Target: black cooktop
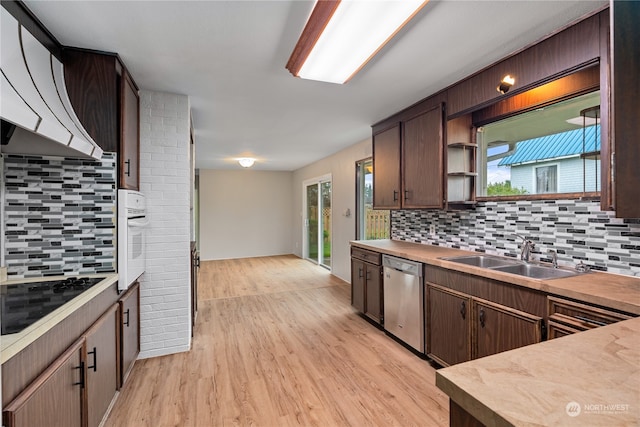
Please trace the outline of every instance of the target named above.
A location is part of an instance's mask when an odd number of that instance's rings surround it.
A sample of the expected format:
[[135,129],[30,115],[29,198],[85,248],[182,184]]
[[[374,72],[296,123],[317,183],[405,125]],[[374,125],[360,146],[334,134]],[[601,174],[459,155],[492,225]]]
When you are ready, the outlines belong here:
[[18,333],[91,287],[104,279],[103,277],[86,278],[70,277],[63,280],[24,283],[0,286],[0,297],[1,335]]

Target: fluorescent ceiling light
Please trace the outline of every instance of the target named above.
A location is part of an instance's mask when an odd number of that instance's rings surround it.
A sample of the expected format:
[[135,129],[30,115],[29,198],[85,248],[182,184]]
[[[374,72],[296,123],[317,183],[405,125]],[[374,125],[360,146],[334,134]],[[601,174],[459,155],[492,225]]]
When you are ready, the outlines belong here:
[[294,75],[302,78],[342,84],[349,80],[429,1],[419,0],[349,0],[331,1],[318,1],[288,62],[286,68]]

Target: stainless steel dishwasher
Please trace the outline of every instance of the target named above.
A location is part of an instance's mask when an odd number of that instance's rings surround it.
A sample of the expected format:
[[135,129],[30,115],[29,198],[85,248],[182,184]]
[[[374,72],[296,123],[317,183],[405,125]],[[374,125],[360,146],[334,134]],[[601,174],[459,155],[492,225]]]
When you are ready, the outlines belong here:
[[422,263],[420,263],[399,258],[383,255],[384,279],[383,289],[384,299],[384,326],[385,330],[421,353],[424,353],[424,288],[422,279],[423,275]]

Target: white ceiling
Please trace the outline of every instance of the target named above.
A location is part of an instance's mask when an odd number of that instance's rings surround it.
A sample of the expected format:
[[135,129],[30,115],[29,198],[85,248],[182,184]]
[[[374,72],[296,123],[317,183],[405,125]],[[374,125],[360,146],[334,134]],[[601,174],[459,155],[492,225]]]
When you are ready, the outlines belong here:
[[294,78],[284,67],[314,5],[313,1],[262,1],[25,1],[27,5],[62,44],[119,53],[140,88],[189,95],[191,103],[196,139],[196,167],[203,169],[240,168],[232,158],[249,155],[258,158],[255,169],[289,171],[297,169],[370,137],[371,125],[595,10],[607,4],[607,0],[577,1],[431,1],[360,73],[344,86]]

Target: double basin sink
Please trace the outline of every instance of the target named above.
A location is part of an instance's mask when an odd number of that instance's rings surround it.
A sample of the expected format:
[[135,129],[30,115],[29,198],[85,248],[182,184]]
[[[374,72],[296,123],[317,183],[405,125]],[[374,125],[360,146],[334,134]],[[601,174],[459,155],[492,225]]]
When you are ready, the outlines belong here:
[[536,279],[549,279],[569,277],[581,274],[580,272],[536,264],[530,264],[515,260],[496,256],[478,255],[471,255],[467,256],[462,256],[443,258],[445,260],[468,265],[509,273]]

